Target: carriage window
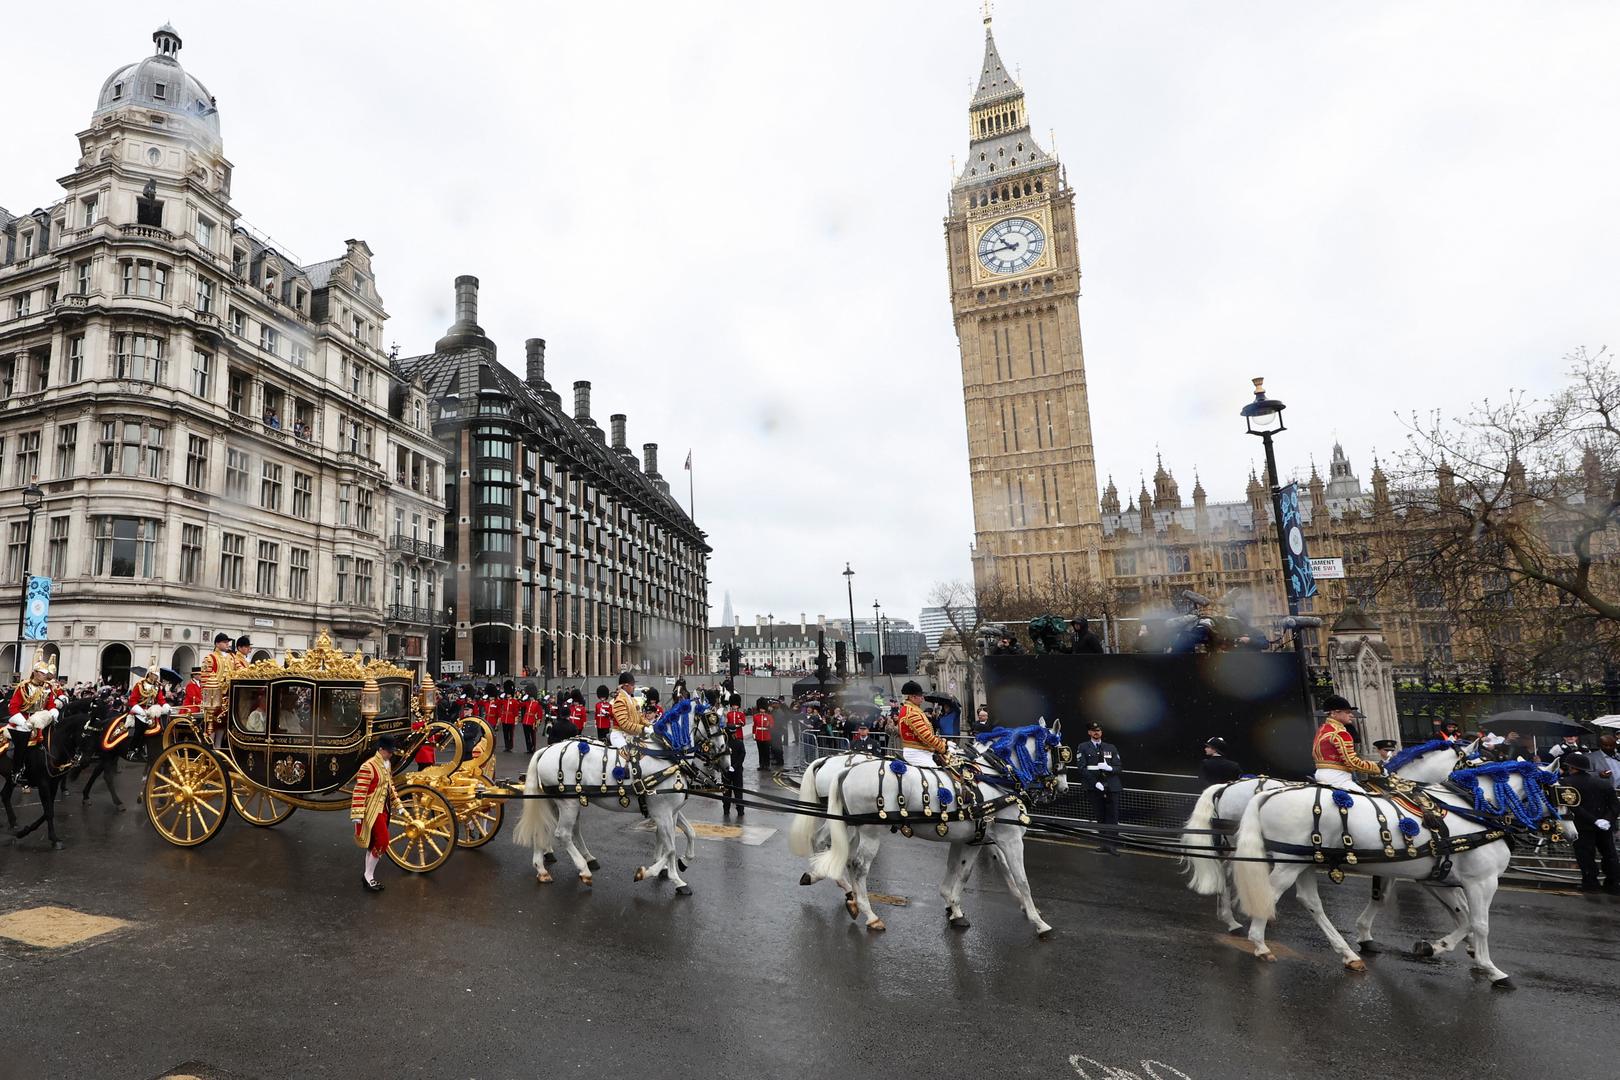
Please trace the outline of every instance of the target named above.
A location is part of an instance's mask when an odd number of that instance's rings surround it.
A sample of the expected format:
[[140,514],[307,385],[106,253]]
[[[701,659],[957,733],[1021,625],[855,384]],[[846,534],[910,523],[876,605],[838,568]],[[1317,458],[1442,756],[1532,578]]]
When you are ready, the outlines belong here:
[[232,714],[238,726],[244,731],[257,734],[264,734],[267,730],[267,688],[260,686],[239,686],[233,689],[234,696]]
[[380,685],[379,716],[387,718],[398,717],[406,715],[406,685],[399,683],[393,683]]
[[322,689],[321,706],[316,733],[321,739],[350,738],[359,731],[361,721],[359,688],[335,687]]
[[309,736],[312,732],[313,687],[300,684],[287,684],[275,686],[272,732],[280,735]]

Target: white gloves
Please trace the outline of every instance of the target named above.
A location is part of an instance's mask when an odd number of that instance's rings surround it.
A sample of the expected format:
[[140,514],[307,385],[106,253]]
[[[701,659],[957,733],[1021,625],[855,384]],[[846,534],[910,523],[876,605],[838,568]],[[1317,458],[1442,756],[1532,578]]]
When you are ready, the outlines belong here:
[[133,706],[129,710],[129,714],[144,719],[146,715],[146,711],[144,707],[138,704]]
[[1599,819],[1595,821],[1595,825],[1601,830],[1606,832],[1610,830],[1612,826],[1612,822],[1608,819]]
[[27,718],[27,726],[35,731],[42,730],[54,722],[57,716],[57,709],[40,709]]
[[1106,790],[1105,783],[1099,782],[1094,785],[1097,791],[1101,792]]
[[1099,769],[1106,772],[1112,772],[1114,767],[1106,763],[1101,763],[1096,767]]

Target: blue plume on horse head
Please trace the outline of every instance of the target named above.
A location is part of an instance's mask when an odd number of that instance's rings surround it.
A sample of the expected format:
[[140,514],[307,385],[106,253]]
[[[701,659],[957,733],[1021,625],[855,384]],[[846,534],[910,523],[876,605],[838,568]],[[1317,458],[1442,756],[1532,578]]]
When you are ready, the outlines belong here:
[[[1557,816],[1557,811],[1543,789],[1554,783],[1554,777],[1536,763],[1522,761],[1490,762],[1476,767],[1457,770],[1450,774],[1450,780],[1471,794],[1475,813],[1509,817],[1525,829],[1536,830],[1543,819]],[[1511,781],[1515,775],[1521,778],[1524,791],[1522,796],[1512,790]]]
[[1393,773],[1420,758],[1432,753],[1444,750],[1455,752],[1455,745],[1446,739],[1435,739],[1401,750],[1385,763],[1386,772]]
[[669,707],[653,724],[654,733],[673,749],[680,750],[690,749],[693,744],[691,724],[692,699],[688,698],[677,702]]
[[1047,753],[1052,747],[1061,743],[1061,737],[1043,724],[1032,724],[1016,728],[999,727],[977,737],[977,741],[985,746],[1006,764],[1021,783],[1027,784],[1050,774],[1050,763]]

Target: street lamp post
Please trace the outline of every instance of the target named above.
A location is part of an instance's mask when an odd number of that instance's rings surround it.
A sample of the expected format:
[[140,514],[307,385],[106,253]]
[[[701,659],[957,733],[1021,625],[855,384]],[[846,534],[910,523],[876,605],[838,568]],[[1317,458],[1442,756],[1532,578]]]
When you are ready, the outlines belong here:
[[775,663],[774,615],[768,613],[767,618],[768,626],[770,658],[769,665],[771,674],[773,679],[776,673]]
[[32,540],[36,513],[43,503],[44,491],[32,480],[23,490],[23,505],[28,513],[21,569],[18,625],[16,641],[14,670],[20,682],[23,677],[23,649],[24,627],[27,609],[27,595],[30,572]]
[[854,612],[852,586],[853,571],[847,561],[844,573],[849,603],[849,634],[850,642],[849,669],[853,674],[859,675],[858,648],[856,634],[856,625]]
[[882,643],[881,620],[879,601],[874,600],[873,606],[874,612],[874,650],[873,673],[875,677],[881,671]]
[[1286,406],[1280,400],[1268,398],[1263,388],[1263,378],[1254,378],[1254,399],[1240,410],[1246,421],[1248,434],[1262,438],[1280,560],[1283,573],[1284,594],[1292,626],[1293,645],[1306,702],[1310,706],[1309,678],[1303,640],[1298,622],[1300,612],[1299,601],[1288,586],[1287,577],[1290,560],[1290,544],[1284,528],[1281,499],[1281,488],[1272,439],[1286,429],[1281,415]]
[[540,651],[542,682],[542,693],[548,692],[555,647],[553,639],[554,628],[552,620],[551,597],[553,590],[548,576],[547,583],[540,587],[544,618],[544,627],[541,638]]

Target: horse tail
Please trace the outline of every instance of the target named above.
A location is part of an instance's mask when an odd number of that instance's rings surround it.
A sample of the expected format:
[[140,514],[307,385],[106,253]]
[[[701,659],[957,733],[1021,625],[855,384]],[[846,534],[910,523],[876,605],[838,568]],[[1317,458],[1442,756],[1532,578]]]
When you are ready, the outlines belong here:
[[1188,854],[1181,860],[1190,877],[1188,888],[1200,895],[1216,895],[1225,888],[1224,861],[1215,846],[1216,838],[1212,831],[1216,798],[1228,785],[1211,785],[1201,793],[1186,824],[1181,844]]
[[1276,897],[1270,882],[1270,868],[1267,862],[1261,811],[1271,796],[1259,793],[1247,806],[1238,829],[1235,854],[1236,858],[1233,875],[1240,905],[1244,911],[1254,919],[1268,921],[1276,916]]
[[837,880],[847,872],[850,849],[849,827],[840,819],[844,813],[843,782],[847,778],[846,774],[837,778],[831,787],[826,807],[829,816],[826,820],[830,841],[828,848],[816,855],[812,861],[812,871],[817,877]]
[[[535,851],[540,851],[554,831],[557,814],[551,800],[546,798],[530,798],[525,801],[523,811],[513,835],[513,843],[521,847],[526,846]],[[531,759],[526,776],[524,791],[526,795],[538,795],[541,790],[539,770],[541,755],[537,753]]]
[[[808,858],[812,854],[814,837],[818,824],[818,818],[802,814],[796,816],[789,832],[788,843],[791,854],[801,858]],[[801,804],[812,805],[817,802],[817,777],[822,762],[813,762],[805,768],[798,795]]]

